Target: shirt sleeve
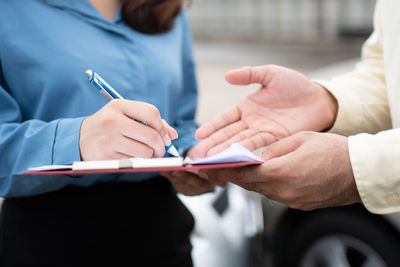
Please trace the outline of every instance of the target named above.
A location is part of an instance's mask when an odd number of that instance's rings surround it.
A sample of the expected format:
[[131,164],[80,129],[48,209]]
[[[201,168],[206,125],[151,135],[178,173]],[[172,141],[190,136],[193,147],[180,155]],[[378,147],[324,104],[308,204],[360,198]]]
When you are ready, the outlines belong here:
[[351,135],[348,140],[350,158],[353,172],[358,191],[364,205],[370,212],[379,214],[400,212],[400,165],[396,164],[400,159],[400,129],[392,129],[386,85],[384,66],[382,43],[383,38],[382,33],[381,17],[382,1],[378,1],[375,15],[374,32],[363,46],[362,59],[353,72],[348,74],[336,77],[327,82],[321,82],[338,100],[339,108],[336,122],[330,131],[345,135]]
[[400,145],[398,141],[400,140],[400,129],[393,129],[391,130],[383,131],[375,135],[367,134],[363,133],[358,135],[349,137],[349,150],[351,163],[358,190],[363,203],[370,212],[379,214],[400,212],[400,164],[397,163],[400,161]]
[[174,127],[178,131],[179,137],[174,143],[181,155],[184,155],[190,148],[198,143],[194,136],[197,126],[195,122],[195,114],[196,110],[198,93],[197,82],[195,71],[195,64],[193,55],[192,38],[190,27],[187,15],[185,12],[181,16],[183,27],[182,61],[183,73],[183,94],[179,97],[178,112],[178,119]]
[[378,1],[375,16],[373,33],[363,46],[362,53],[362,59],[353,72],[335,77],[329,81],[318,81],[334,95],[338,101],[339,105],[337,119],[333,127],[330,131],[345,135],[351,135],[362,132],[369,133],[374,133],[391,128],[391,121],[386,86],[382,44],[381,6],[383,1]]
[[37,120],[29,120],[23,121],[21,110],[17,102],[8,92],[2,77],[0,67],[0,175],[0,196],[5,197],[14,197],[34,195],[59,189],[69,183],[69,179],[56,179],[48,180],[49,177],[33,176],[32,177],[22,176],[21,173],[34,166],[58,164],[70,164],[74,161],[80,160],[79,141],[80,126],[83,118],[69,119],[60,119],[49,122]]

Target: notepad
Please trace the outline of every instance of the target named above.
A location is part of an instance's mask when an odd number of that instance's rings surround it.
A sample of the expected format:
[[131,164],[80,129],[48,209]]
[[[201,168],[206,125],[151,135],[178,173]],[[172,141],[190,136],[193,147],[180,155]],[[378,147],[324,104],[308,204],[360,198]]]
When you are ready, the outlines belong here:
[[42,166],[30,168],[23,174],[77,174],[111,172],[150,172],[186,170],[213,169],[244,166],[255,164],[261,164],[264,162],[254,154],[238,143],[233,144],[227,149],[213,156],[203,158],[197,160],[193,160],[188,157],[184,158],[180,157],[143,159],[144,158],[130,158],[119,160],[84,161],[75,162],[71,165],[58,165]]

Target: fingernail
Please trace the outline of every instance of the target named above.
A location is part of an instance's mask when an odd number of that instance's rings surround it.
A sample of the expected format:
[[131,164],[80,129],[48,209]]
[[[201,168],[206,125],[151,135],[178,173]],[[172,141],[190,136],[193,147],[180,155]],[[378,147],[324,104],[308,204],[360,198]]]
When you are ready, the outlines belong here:
[[166,134],[165,136],[164,134],[163,140],[165,144],[166,146],[167,144],[167,146],[171,144],[171,140],[168,134]]
[[178,132],[174,129],[173,128],[174,134],[173,138],[176,139],[179,137]]

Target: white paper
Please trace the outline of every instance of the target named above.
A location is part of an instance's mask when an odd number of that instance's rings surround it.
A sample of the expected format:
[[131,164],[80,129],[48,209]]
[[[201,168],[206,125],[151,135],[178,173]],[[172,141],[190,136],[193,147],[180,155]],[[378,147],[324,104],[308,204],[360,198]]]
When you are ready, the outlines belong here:
[[191,160],[188,156],[185,160],[185,163],[193,165],[206,164],[230,163],[239,162],[263,162],[254,154],[238,143],[234,143],[227,149],[213,156],[208,157],[197,160]]
[[115,169],[119,169],[120,163],[119,165],[120,160],[102,160],[100,161],[84,161],[74,162],[72,168],[74,170],[104,170]]
[[29,168],[29,171],[44,171],[67,170],[73,170],[77,171],[88,170],[102,170],[136,168],[177,167],[187,165],[215,164],[222,163],[251,162],[263,162],[254,154],[239,144],[235,143],[225,150],[216,155],[196,160],[192,160],[188,157],[184,159],[180,157],[178,158],[153,158],[151,159],[135,158],[119,160],[85,161],[74,162],[73,165],[51,165]]
[[150,159],[136,158],[132,158],[131,160],[133,168],[139,168],[166,167],[176,167],[183,166],[183,158],[181,157],[171,157],[169,158],[154,158]]
[[59,170],[70,170],[72,169],[72,165],[44,165],[46,166],[32,167],[28,168],[29,171],[49,171],[54,170],[52,171]]

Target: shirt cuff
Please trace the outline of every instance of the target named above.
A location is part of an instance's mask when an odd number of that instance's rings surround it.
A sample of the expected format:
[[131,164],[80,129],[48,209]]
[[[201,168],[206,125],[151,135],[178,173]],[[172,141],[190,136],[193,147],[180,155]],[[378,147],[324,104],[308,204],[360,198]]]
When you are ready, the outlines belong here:
[[359,113],[363,110],[358,110],[353,103],[346,101],[346,97],[341,89],[337,89],[328,81],[323,81],[317,80],[319,81],[314,81],[324,87],[327,90],[334,96],[338,103],[338,112],[333,126],[327,131],[332,133],[336,133],[348,136],[348,135],[355,134],[354,130],[354,126],[349,123],[353,118],[357,118]]
[[59,120],[56,131],[53,149],[53,165],[64,164],[71,164],[75,161],[81,161],[79,142],[81,125],[83,121],[84,117],[80,118],[68,119],[63,119]]
[[400,129],[396,129],[382,132],[376,135],[365,134],[361,134],[349,137],[349,148],[350,158],[357,187],[361,198],[364,205],[370,212],[380,214],[391,213],[400,211],[400,165],[395,163],[400,157],[400,145],[398,141],[400,138]]

